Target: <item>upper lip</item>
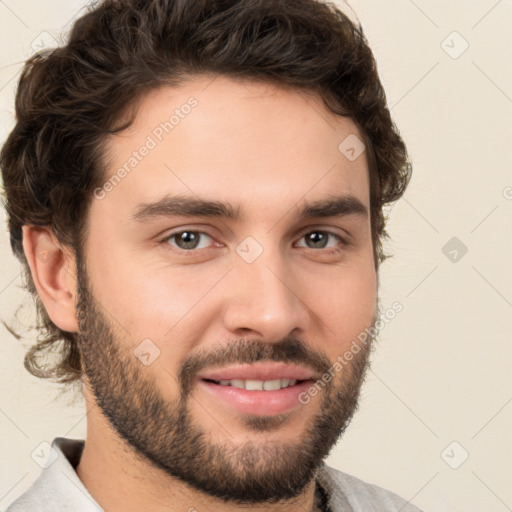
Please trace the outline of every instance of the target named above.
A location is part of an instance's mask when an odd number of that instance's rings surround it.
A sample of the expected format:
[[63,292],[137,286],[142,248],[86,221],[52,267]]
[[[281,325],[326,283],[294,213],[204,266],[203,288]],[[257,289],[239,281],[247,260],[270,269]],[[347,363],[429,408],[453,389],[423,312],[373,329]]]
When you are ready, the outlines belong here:
[[283,379],[308,380],[313,380],[315,376],[314,372],[307,368],[292,364],[271,362],[267,363],[247,364],[237,365],[204,371],[198,375],[198,379],[207,379],[216,381],[237,379],[244,380],[260,380],[264,381],[269,380]]

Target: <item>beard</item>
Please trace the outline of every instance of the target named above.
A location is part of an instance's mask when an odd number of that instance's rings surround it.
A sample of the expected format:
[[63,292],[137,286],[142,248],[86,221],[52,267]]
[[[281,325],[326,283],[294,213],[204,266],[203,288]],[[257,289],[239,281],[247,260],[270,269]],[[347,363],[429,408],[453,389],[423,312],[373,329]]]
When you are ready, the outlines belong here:
[[[358,406],[359,392],[368,367],[372,339],[363,344],[360,350],[335,378],[324,384],[316,400],[304,407],[319,407],[297,442],[247,442],[236,446],[227,435],[225,441],[214,442],[209,434],[193,416],[189,409],[198,373],[203,368],[234,363],[252,363],[258,361],[279,361],[298,364],[314,369],[321,376],[333,365],[326,356],[310,348],[301,340],[289,338],[273,343],[245,339],[234,341],[213,351],[192,354],[181,362],[175,379],[179,385],[179,396],[174,400],[168,400],[160,390],[156,377],[134,355],[129,341],[116,331],[95,302],[84,265],[77,257],[78,300],[77,304],[79,331],[77,339],[82,357],[82,370],[99,408],[119,437],[125,441],[135,456],[145,464],[150,464],[199,491],[223,501],[243,505],[272,503],[297,497],[313,479],[327,456],[347,427]],[[288,419],[285,414],[268,416],[240,415],[242,428],[262,434],[277,429]],[[213,418],[221,424],[223,418]]]

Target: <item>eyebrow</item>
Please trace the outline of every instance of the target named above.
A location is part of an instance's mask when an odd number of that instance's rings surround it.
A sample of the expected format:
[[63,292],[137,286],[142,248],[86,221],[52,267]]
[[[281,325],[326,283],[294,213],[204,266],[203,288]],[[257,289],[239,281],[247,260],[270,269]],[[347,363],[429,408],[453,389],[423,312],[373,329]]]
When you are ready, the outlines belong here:
[[[234,206],[229,203],[213,200],[206,200],[189,196],[166,196],[159,200],[151,203],[142,203],[137,206],[132,217],[135,221],[142,222],[162,217],[176,216],[185,217],[204,217],[225,219],[236,221],[241,220],[240,206]],[[333,197],[305,204],[299,208],[295,208],[298,219],[341,217],[352,215],[358,216],[364,219],[368,218],[368,209],[357,197],[350,195]]]

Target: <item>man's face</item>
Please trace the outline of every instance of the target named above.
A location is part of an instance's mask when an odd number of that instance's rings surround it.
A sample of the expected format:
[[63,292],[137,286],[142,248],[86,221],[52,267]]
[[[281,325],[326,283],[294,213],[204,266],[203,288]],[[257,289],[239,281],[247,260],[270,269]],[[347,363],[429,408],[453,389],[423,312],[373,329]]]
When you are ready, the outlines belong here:
[[[164,87],[146,96],[140,104],[134,125],[108,142],[106,182],[116,171],[118,176],[94,196],[89,214],[87,240],[78,269],[80,342],[87,381],[99,407],[118,434],[139,458],[213,496],[242,503],[270,501],[293,497],[303,489],[347,425],[355,409],[369,351],[368,343],[328,379],[304,400],[306,391],[348,350],[357,336],[375,323],[377,307],[377,279],[373,257],[369,212],[369,183],[365,152],[358,157],[337,148],[348,137],[361,136],[352,121],[329,114],[319,98],[262,84],[244,84],[228,79],[207,77],[176,87]],[[183,203],[177,211],[164,202],[175,197],[226,203],[238,217],[213,215],[214,207],[188,216]],[[275,382],[264,387],[283,386],[281,379],[300,371],[297,384],[281,390],[247,390],[215,381],[232,379]],[[345,197],[345,208],[299,215],[306,206]]]

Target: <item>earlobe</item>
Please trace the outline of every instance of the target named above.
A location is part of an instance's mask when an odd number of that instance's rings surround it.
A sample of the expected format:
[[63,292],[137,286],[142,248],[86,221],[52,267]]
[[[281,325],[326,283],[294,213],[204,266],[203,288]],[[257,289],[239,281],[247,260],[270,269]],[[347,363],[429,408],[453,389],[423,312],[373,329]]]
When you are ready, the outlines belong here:
[[35,226],[23,226],[23,247],[36,289],[45,306],[47,312],[53,323],[63,330],[70,332],[78,332],[78,325],[76,315],[76,265],[73,253],[62,246],[50,228]]

